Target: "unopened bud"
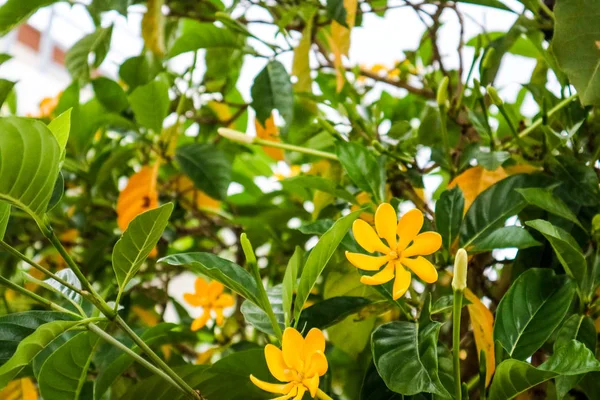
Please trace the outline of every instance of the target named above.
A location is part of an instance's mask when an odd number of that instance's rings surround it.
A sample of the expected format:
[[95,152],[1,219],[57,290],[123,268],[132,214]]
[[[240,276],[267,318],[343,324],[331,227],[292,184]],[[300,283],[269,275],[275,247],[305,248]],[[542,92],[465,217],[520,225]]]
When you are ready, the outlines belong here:
[[489,85],[487,87],[487,92],[493,104],[499,107],[503,106],[504,104],[503,100],[499,96],[497,91],[493,86]]
[[250,144],[254,143],[254,137],[248,135],[232,129],[226,128],[219,128],[218,131],[219,135],[233,141],[246,144]]
[[446,104],[448,100],[448,95],[449,77],[445,76],[440,83],[440,85],[437,92],[437,100],[438,106],[446,106]]
[[457,251],[455,256],[454,269],[454,273],[452,282],[452,286],[454,290],[462,291],[466,288],[467,284],[467,279],[468,259],[467,252],[462,248]]
[[481,70],[485,70],[491,67],[492,59],[495,55],[495,48],[491,47],[485,54],[481,65]]
[[253,248],[250,242],[245,233],[242,233],[240,239],[241,245],[247,261],[249,265],[254,265],[258,262],[257,261]]

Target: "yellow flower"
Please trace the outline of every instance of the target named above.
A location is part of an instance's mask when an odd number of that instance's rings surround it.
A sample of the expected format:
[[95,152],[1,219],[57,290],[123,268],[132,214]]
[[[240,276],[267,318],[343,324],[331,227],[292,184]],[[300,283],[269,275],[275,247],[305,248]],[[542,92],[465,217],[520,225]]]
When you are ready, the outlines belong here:
[[196,331],[204,327],[211,317],[211,310],[215,312],[217,325],[221,326],[224,320],[223,311],[225,307],[233,306],[235,302],[233,298],[230,294],[223,293],[224,287],[222,284],[216,281],[207,282],[201,278],[197,278],[195,282],[195,293],[184,293],[184,300],[193,307],[203,307],[203,314],[194,320],[191,327],[192,331]]
[[[368,271],[379,271],[373,276],[361,276],[361,283],[369,285],[380,285],[388,282],[395,278],[393,286],[393,300],[400,298],[409,288],[411,280],[411,274],[406,268],[413,272],[426,283],[432,283],[437,281],[438,275],[436,268],[426,259],[422,256],[432,254],[441,247],[441,236],[435,232],[426,232],[419,234],[424,221],[423,214],[417,209],[411,210],[402,216],[400,220],[396,225],[397,217],[394,209],[389,203],[382,203],[375,212],[375,225],[376,231],[364,220],[356,220],[353,225],[353,233],[358,244],[370,253],[377,252],[384,254],[379,256],[370,256],[362,254],[346,252],[347,259],[357,268]],[[380,238],[385,239],[388,245],[384,244]],[[386,263],[388,264],[380,271],[379,270]]]
[[250,374],[251,381],[261,389],[270,393],[283,395],[273,400],[283,400],[288,399],[301,400],[307,390],[314,399],[318,390],[319,384],[319,378],[325,374],[328,368],[328,363],[324,353],[325,349],[325,338],[320,329],[312,328],[304,339],[298,331],[292,328],[287,328],[284,332],[282,342],[282,350],[273,345],[269,344],[265,347],[265,356],[269,370],[274,377],[282,383],[270,383],[262,381]]

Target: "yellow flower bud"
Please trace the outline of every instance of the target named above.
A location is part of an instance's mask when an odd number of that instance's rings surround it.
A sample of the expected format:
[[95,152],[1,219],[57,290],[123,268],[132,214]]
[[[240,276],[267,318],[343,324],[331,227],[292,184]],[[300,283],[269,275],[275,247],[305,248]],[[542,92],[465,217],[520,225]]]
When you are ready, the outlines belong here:
[[452,286],[454,290],[462,291],[466,288],[467,284],[467,279],[468,259],[467,252],[462,248],[457,251],[455,256],[454,269],[454,274],[452,282]]
[[448,100],[448,93],[449,79],[446,75],[440,83],[440,85],[437,92],[437,100],[438,106],[445,106]]

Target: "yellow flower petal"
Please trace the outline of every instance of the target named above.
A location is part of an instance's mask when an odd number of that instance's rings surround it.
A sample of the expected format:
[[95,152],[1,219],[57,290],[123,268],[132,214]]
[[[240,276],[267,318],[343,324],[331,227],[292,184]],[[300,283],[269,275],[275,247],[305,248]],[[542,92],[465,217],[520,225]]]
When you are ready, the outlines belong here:
[[192,324],[191,329],[192,331],[196,331],[202,329],[206,324],[210,318],[210,312],[209,310],[205,310],[202,315],[194,320]]
[[401,264],[397,262],[395,272],[395,278],[393,286],[393,299],[396,300],[403,296],[409,288],[411,281],[411,276],[410,272],[405,269]]
[[416,236],[412,245],[402,252],[402,257],[410,257],[418,255],[429,255],[435,252],[440,248],[442,244],[442,240],[441,235],[435,232],[425,232]]
[[298,331],[292,328],[286,328],[283,334],[282,343],[282,347],[283,357],[287,366],[292,369],[299,371],[303,370],[304,364],[301,353],[304,345],[304,339]]
[[378,236],[387,240],[389,248],[396,249],[396,233],[397,217],[396,212],[392,206],[388,203],[382,203],[377,209],[375,215],[375,224]]
[[370,285],[378,285],[383,284],[390,281],[394,276],[394,262],[389,262],[385,268],[379,272],[372,276],[362,276],[360,280],[363,284]]
[[327,372],[328,366],[328,362],[326,357],[323,352],[319,351],[313,353],[307,361],[307,367],[305,371],[305,376],[309,377],[313,375],[322,376]]
[[[313,377],[305,379],[302,382],[304,386],[301,386],[299,390],[308,388],[313,399],[316,395],[319,385],[319,377],[318,375],[314,375]],[[296,398],[302,400],[302,397],[298,398],[299,397]]]
[[399,252],[403,252],[410,243],[417,235],[421,229],[424,221],[423,213],[417,209],[412,209],[403,215],[400,219],[397,226],[397,232],[399,239],[397,248]]
[[286,394],[291,391],[294,387],[294,383],[280,384],[270,383],[262,381],[258,379],[252,375],[250,375],[250,379],[252,383],[261,389],[270,393],[282,394]]
[[218,326],[222,326],[224,322],[224,317],[222,308],[216,308],[214,310],[216,314],[216,323]]
[[214,301],[223,291],[224,289],[224,285],[217,281],[212,280],[208,285],[207,294],[208,298]]
[[232,295],[228,294],[221,294],[216,300],[213,304],[214,307],[218,307],[222,308],[229,307],[233,306],[235,303],[235,301]]
[[358,253],[351,253],[346,251],[345,254],[349,262],[357,268],[364,270],[371,271],[375,271],[379,270],[382,265],[387,261],[387,256],[371,256]]
[[274,398],[273,400],[287,400],[297,395],[297,387],[294,387],[288,394]]
[[324,353],[326,344],[324,335],[321,330],[316,328],[312,328],[306,336],[304,342],[303,352],[306,358],[311,357],[313,353],[318,352]]
[[197,278],[195,281],[195,288],[196,294],[201,295],[205,295],[206,292],[208,288],[208,283],[205,279],[201,278]]
[[198,307],[203,305],[203,299],[199,296],[195,294],[189,293],[184,293],[183,297],[185,302],[194,307]]
[[369,252],[373,252],[378,251],[387,254],[391,251],[381,240],[377,235],[372,227],[366,222],[359,219],[354,221],[352,229],[356,240],[359,245]]
[[293,376],[292,371],[289,369],[284,360],[282,351],[278,348],[271,344],[267,344],[265,348],[265,356],[268,368],[272,375],[278,380],[282,382],[288,382],[292,380]]
[[438,273],[434,265],[423,257],[419,256],[419,257],[415,259],[403,258],[401,261],[402,264],[409,268],[422,280],[427,283],[433,283],[437,281],[438,277]]

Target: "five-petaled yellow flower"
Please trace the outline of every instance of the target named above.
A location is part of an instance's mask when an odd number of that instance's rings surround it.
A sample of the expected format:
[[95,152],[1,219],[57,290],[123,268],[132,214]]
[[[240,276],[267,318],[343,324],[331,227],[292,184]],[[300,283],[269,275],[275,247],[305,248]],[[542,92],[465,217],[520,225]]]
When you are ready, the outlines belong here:
[[[406,268],[413,272],[426,283],[432,283],[437,281],[438,275],[436,268],[423,256],[432,254],[441,247],[441,236],[435,232],[426,232],[419,234],[424,220],[422,212],[417,209],[411,210],[403,215],[396,225],[397,217],[394,209],[389,203],[382,203],[375,212],[375,230],[366,222],[359,219],[353,223],[353,233],[358,244],[370,253],[377,252],[384,254],[379,256],[372,256],[356,253],[345,252],[347,259],[357,268],[368,271],[379,271],[373,276],[361,276],[361,282],[368,285],[378,285],[386,283],[395,278],[393,286],[393,295],[394,301],[404,295],[410,285],[411,279],[411,274]],[[386,239],[386,246],[380,238]],[[387,265],[380,271],[381,267],[387,263]]]
[[223,309],[235,305],[234,298],[229,294],[223,293],[224,287],[222,284],[216,281],[207,282],[201,278],[197,278],[195,282],[195,293],[184,293],[184,300],[193,307],[203,307],[203,314],[194,320],[191,327],[192,331],[196,331],[204,327],[211,317],[211,310],[215,312],[217,325],[221,326],[224,320],[223,313]]
[[307,390],[314,399],[318,390],[320,376],[324,375],[329,367],[325,354],[325,338],[320,329],[312,328],[304,339],[297,330],[287,327],[283,334],[282,345],[282,350],[273,345],[269,344],[265,347],[265,356],[269,370],[274,377],[282,383],[270,383],[262,381],[250,374],[250,379],[258,387],[268,392],[283,395],[273,400],[283,400],[288,399],[301,400]]

